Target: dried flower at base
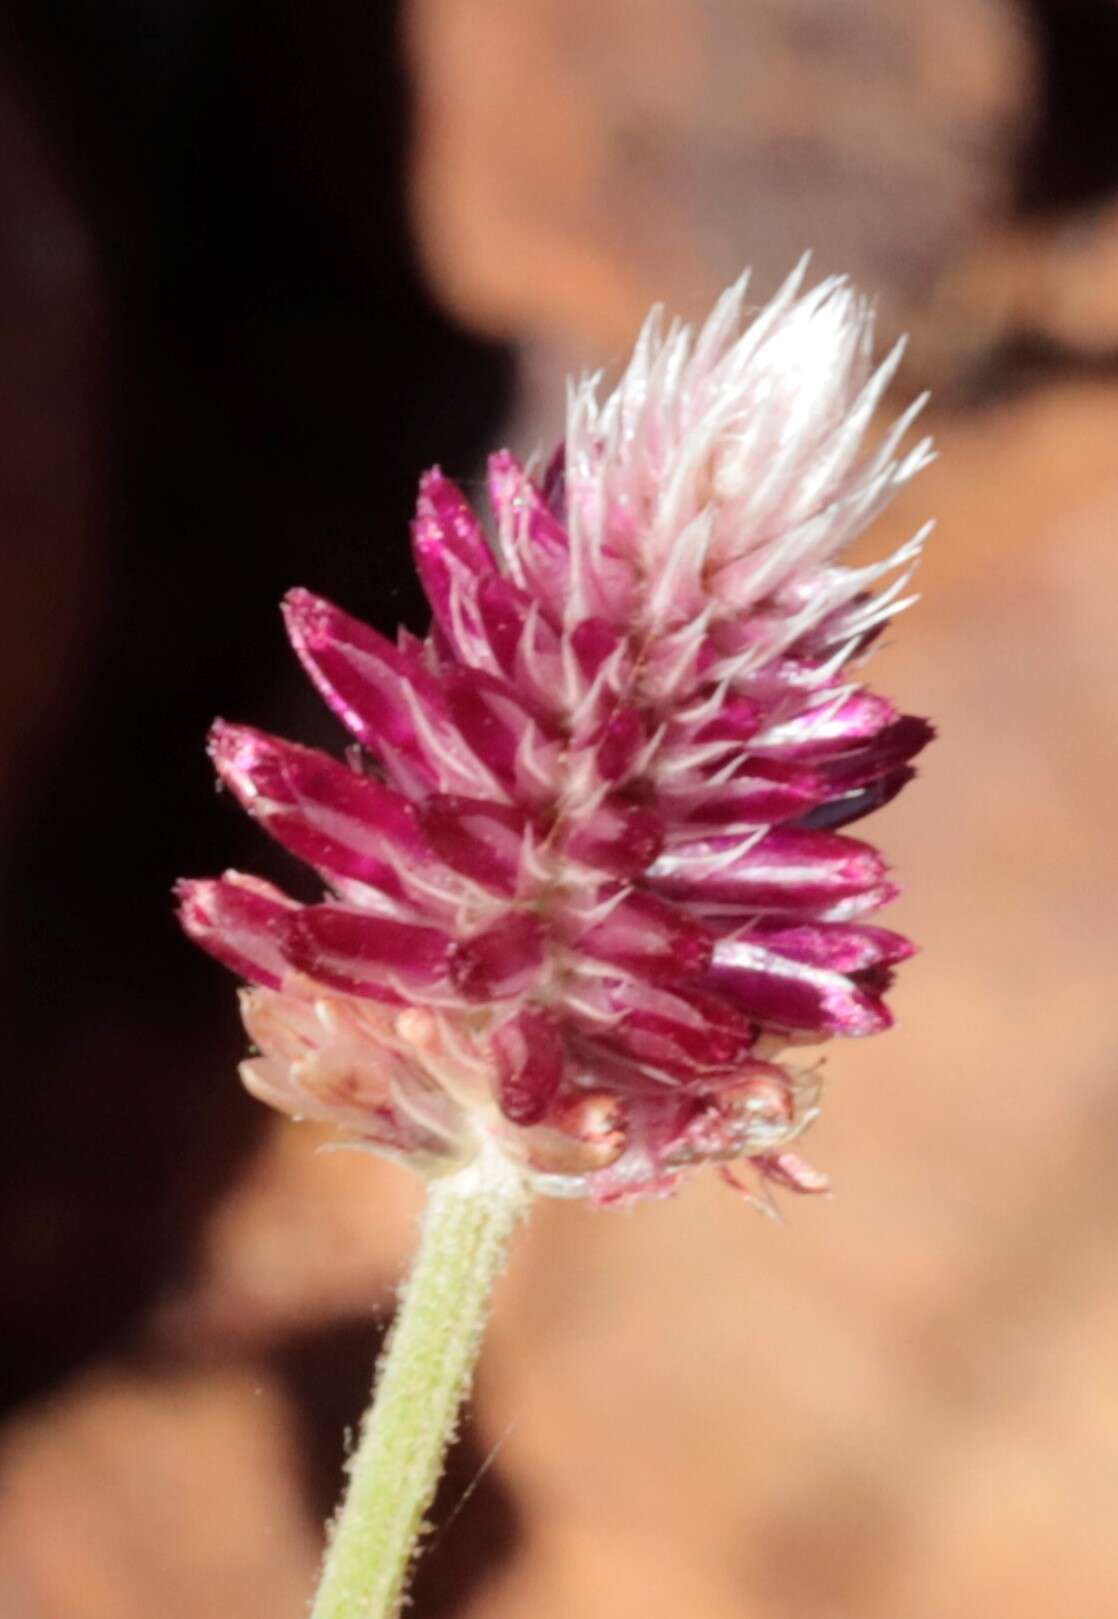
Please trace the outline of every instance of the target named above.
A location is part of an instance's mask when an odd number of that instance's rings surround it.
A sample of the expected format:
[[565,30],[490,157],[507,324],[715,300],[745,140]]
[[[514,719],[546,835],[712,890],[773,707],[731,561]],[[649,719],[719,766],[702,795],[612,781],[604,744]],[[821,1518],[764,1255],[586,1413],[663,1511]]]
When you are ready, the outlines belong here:
[[818,1082],[796,1047],[888,1027],[883,993],[910,943],[866,919],[896,894],[879,852],[843,831],[900,791],[932,729],[864,688],[855,672],[880,629],[898,609],[924,533],[876,566],[844,567],[839,553],[931,455],[928,441],[899,450],[919,401],[868,456],[863,437],[901,351],[873,368],[869,310],[840,280],[801,292],[802,266],[767,307],[743,324],[745,279],[725,295],[699,333],[650,317],[620,384],[602,401],[597,378],[572,388],[565,442],[539,481],[505,451],[489,462],[494,542],[456,486],[435,468],[422,479],[412,545],[434,618],[428,638],[386,637],[300,589],[284,605],[290,639],[319,691],[361,746],[348,764],[249,728],[217,723],[210,748],[219,776],[271,835],[322,874],[329,897],[301,906],[265,882],[235,874],[180,885],[185,930],[255,987],[243,993],[245,1023],[261,1054],[242,1069],[253,1094],[292,1114],[323,1120],[432,1174],[465,1162],[487,1135],[525,1165],[541,1190],[607,1201],[669,1191],[693,1164],[746,1160],[772,1182],[817,1191],[825,1183],[789,1149],[816,1111]]

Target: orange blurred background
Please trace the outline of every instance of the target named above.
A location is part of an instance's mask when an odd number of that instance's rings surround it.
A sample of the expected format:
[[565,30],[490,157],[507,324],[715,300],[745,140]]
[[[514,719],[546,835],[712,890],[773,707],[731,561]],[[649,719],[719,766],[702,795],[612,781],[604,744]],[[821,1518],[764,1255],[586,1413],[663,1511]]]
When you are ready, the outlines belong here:
[[933,514],[940,522],[921,576],[924,598],[879,657],[874,683],[942,729],[916,786],[872,824],[907,888],[891,919],[924,945],[896,992],[897,1031],[827,1054],[828,1097],[808,1153],[834,1180],[832,1200],[785,1202],[783,1226],[757,1218],[712,1176],[628,1214],[541,1205],[518,1240],[415,1591],[415,1619],[1056,1619],[1118,1612],[1118,1182],[1118,860],[1118,634],[1118,5],[1091,0],[406,0],[390,4],[16,0],[0,25],[0,582],[0,833],[8,1134],[3,1187],[4,1421],[0,1433],[0,1619],[298,1619],[412,1235],[421,1191],[403,1172],[267,1116],[239,1091],[232,983],[174,932],[167,889],[176,875],[234,864],[293,880],[287,864],[213,792],[201,740],[215,711],[337,748],[340,739],[285,655],[274,603],[298,582],[387,628],[423,620],[407,557],[407,518],[418,471],[435,460],[469,483],[491,444],[527,449],[558,434],[566,372],[618,363],[651,301],[697,316],[747,262],[760,298],[809,245],[820,273],[844,269],[878,299],[881,346],[912,331],[896,404],[930,385],[941,456],[862,544],[882,553]]

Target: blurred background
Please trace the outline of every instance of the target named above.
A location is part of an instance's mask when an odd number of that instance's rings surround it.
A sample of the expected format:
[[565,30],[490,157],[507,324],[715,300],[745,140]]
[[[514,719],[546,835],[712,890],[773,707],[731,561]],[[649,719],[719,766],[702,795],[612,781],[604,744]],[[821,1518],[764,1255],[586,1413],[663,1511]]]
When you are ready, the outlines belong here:
[[566,371],[618,363],[651,301],[695,315],[749,262],[762,297],[808,245],[820,271],[847,270],[878,299],[881,343],[913,333],[897,402],[930,385],[942,455],[869,538],[881,552],[936,514],[921,603],[879,659],[874,683],[942,727],[919,784],[873,824],[908,888],[892,920],[924,943],[895,996],[901,1027],[867,1046],[830,1049],[828,1105],[809,1147],[838,1194],[762,1221],[708,1175],[673,1202],[622,1214],[543,1206],[519,1240],[416,1591],[415,1619],[955,1619],[1044,1619],[1115,1612],[1118,1495],[1118,890],[1115,848],[1118,525],[1118,4],[1103,0],[277,0],[9,0],[0,19],[0,856],[5,1037],[0,1619],[294,1619],[304,1612],[344,1453],[410,1245],[420,1191],[404,1173],[268,1117],[235,1082],[242,1045],[229,977],[180,941],[169,914],[172,879],[234,864],[292,881],[292,870],[212,788],[202,737],[215,712],[338,748],[340,737],[285,653],[274,604],[292,583],[321,590],[382,627],[424,624],[406,553],[415,476],[434,460],[470,484],[486,447],[555,438]]

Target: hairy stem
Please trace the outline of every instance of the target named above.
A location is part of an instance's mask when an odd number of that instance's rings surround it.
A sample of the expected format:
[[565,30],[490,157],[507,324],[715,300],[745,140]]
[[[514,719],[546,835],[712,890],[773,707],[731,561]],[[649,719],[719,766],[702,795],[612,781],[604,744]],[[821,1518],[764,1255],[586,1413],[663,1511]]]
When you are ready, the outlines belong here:
[[373,1401],[364,1419],[359,1446],[349,1462],[349,1488],[333,1527],[311,1619],[392,1619],[400,1610],[408,1573],[474,1368],[493,1286],[503,1266],[510,1236],[531,1195],[518,1169],[494,1149],[486,1149],[466,1168],[431,1183],[416,1258],[379,1368]]

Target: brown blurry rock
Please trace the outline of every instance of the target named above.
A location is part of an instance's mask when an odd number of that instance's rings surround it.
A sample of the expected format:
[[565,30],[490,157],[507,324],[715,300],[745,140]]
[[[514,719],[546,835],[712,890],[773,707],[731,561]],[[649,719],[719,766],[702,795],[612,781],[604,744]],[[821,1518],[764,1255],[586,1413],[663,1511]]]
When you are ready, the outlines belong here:
[[1118,205],[1108,201],[1094,210],[1015,226],[996,234],[942,287],[938,306],[943,324],[976,354],[1017,338],[1040,340],[1080,359],[1113,359],[1118,353]]
[[[820,271],[845,271],[880,299],[884,329],[920,328],[938,285],[964,259],[1004,207],[1034,92],[1032,59],[1016,7],[1001,0],[958,0],[911,8],[896,0],[470,0],[411,0],[411,36],[421,104],[414,190],[420,237],[436,284],[465,319],[501,333],[563,340],[574,332],[584,358],[614,354],[654,300],[693,315],[748,263],[764,296],[808,246]],[[934,342],[927,365],[942,372],[945,360]]]
[[318,1538],[304,1518],[296,1484],[296,1462],[286,1405],[274,1386],[252,1368],[153,1372],[117,1365],[81,1380],[63,1397],[10,1426],[0,1445],[0,1557],[3,1619],[256,1619],[297,1619],[312,1585],[319,1554]]

